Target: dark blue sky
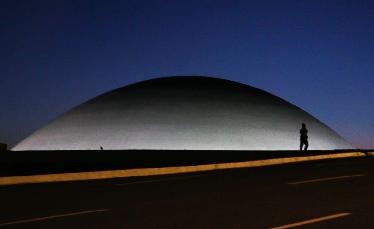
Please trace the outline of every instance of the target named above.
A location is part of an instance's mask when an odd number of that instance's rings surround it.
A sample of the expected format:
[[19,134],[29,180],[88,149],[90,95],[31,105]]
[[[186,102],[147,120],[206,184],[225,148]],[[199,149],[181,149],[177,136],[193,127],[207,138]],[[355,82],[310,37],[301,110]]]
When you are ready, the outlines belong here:
[[77,0],[65,1],[32,1],[2,0],[0,4],[0,102],[1,106],[0,121],[0,141],[13,145],[64,111],[100,93],[145,79],[170,75],[208,75],[237,81],[266,90],[285,99],[307,111],[334,129],[349,141],[359,147],[374,148],[374,1],[314,0],[276,1],[240,1],[196,0],[144,1],[140,0],[112,1]]

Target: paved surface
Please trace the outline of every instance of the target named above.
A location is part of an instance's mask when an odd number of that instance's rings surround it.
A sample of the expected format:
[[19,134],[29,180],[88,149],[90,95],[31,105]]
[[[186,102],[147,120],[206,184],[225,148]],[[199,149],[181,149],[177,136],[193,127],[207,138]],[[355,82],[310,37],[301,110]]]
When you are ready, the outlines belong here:
[[128,178],[107,180],[7,186],[0,187],[0,228],[278,228],[289,228],[296,225],[305,228],[374,228],[374,157],[333,160],[257,168],[252,168],[189,174],[139,178]]

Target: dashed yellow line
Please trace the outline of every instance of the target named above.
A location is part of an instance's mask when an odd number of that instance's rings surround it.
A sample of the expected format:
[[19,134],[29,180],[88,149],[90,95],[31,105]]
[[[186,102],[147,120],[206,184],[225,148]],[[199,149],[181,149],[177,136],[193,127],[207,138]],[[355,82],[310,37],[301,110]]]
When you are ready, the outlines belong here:
[[0,223],[0,227],[5,226],[19,224],[30,223],[39,221],[43,221],[53,219],[65,217],[74,216],[85,214],[95,213],[109,211],[109,209],[98,209],[96,210],[92,210],[84,211],[74,212],[63,214],[49,216],[43,217],[35,218],[20,220],[12,221],[8,222]]
[[331,177],[315,179],[300,181],[294,182],[290,182],[287,184],[294,185],[300,184],[313,183],[327,181],[338,180],[343,179],[347,179],[357,177],[361,177],[366,175],[364,174],[355,174],[357,175],[353,175],[341,176]]
[[317,218],[312,219],[295,223],[285,225],[271,228],[272,229],[284,229],[296,227],[309,224],[316,223],[318,222],[330,220],[351,215],[351,213],[338,213],[340,214],[336,214],[323,217]]

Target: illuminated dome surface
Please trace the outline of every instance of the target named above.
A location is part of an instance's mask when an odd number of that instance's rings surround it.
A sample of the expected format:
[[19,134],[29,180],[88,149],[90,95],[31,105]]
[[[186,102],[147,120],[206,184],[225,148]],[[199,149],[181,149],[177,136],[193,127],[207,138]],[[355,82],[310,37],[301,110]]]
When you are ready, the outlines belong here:
[[301,109],[276,96],[259,89],[238,83],[221,79],[205,77],[167,77],[149,80],[120,88],[98,96],[72,109],[37,131],[14,147],[13,150],[98,150],[101,146],[105,149],[145,149],[190,150],[297,150],[299,146],[299,131],[302,123],[306,123],[309,133],[309,149],[316,150],[349,149],[353,147],[331,129]]

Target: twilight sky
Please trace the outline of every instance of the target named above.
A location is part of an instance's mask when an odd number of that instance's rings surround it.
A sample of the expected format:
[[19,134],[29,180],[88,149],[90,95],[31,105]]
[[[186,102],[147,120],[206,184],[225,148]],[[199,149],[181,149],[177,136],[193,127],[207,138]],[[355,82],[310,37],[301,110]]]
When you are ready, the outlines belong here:
[[184,0],[154,0],[98,1],[93,0],[39,1],[1,0],[0,5],[0,141],[13,145],[63,112],[101,93],[142,80],[169,75],[208,75],[236,81],[260,88],[283,98],[307,111],[331,127],[357,147],[374,149],[374,1],[316,0],[272,1],[262,0],[254,1]]

